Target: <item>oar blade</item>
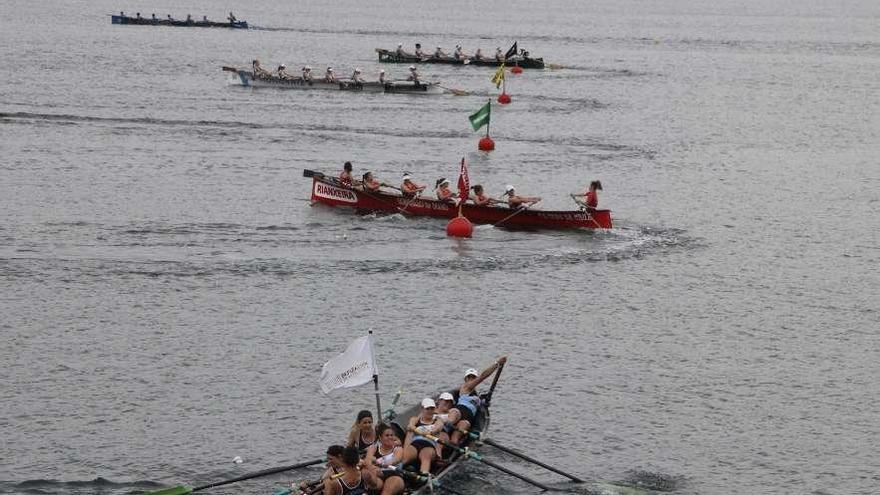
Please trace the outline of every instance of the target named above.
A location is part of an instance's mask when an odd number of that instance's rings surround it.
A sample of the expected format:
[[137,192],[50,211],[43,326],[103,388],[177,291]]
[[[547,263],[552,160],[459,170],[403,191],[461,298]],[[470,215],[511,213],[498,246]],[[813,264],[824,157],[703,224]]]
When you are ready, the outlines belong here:
[[146,495],[185,495],[193,492],[192,487],[178,486],[177,487],[169,488],[157,491],[147,493]]

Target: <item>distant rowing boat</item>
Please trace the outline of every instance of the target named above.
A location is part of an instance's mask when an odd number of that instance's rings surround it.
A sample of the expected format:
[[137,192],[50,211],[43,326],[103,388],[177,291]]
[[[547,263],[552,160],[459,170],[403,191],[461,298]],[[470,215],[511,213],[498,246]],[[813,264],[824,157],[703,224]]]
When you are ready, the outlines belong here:
[[121,16],[123,15],[111,15],[111,24],[141,25],[162,26],[187,27],[210,27],[223,28],[248,29],[248,24],[246,21],[224,22],[185,20],[171,20],[167,19]]
[[453,57],[435,57],[431,55],[420,57],[413,55],[398,55],[395,51],[378,48],[376,50],[380,62],[389,63],[408,63],[410,64],[421,63],[463,65],[486,66],[491,66],[496,67],[504,63],[508,66],[512,66],[517,65],[522,68],[535,69],[541,69],[545,68],[543,58],[515,57],[503,62],[494,58],[467,58],[461,59]]
[[[380,192],[368,192],[341,184],[337,179],[306,169],[303,176],[313,178],[311,197],[312,203],[320,203],[336,207],[348,207],[359,213],[400,213],[405,215],[450,218],[458,216],[459,208],[454,203],[427,198],[410,198],[395,194]],[[479,206],[465,203],[461,209],[462,215],[475,224],[487,224],[500,225],[508,228],[531,229],[612,229],[611,211],[606,209],[587,211],[582,210],[562,211],[554,211],[531,209],[514,210],[504,206]]]
[[329,82],[318,78],[308,81],[300,77],[281,78],[276,76],[259,76],[255,77],[253,71],[224,66],[222,70],[236,75],[238,80],[243,86],[256,87],[269,87],[283,89],[293,89],[308,90],[312,89],[377,93],[431,94],[442,94],[445,90],[436,82],[425,82],[415,83],[411,81],[391,81],[383,83],[377,81],[361,82],[356,82],[350,79],[341,79],[334,82]]

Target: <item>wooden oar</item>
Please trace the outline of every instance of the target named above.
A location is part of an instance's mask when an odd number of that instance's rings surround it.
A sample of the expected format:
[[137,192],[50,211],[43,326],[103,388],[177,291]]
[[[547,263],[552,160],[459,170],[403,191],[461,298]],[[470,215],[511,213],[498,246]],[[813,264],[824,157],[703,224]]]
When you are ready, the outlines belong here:
[[441,88],[452,93],[456,96],[467,96],[471,94],[467,91],[459,89],[451,88],[443,86],[438,86]]
[[532,203],[530,204],[516,209],[518,210],[511,214],[506,217],[493,225],[493,227],[497,226],[514,216],[526,210],[532,206],[533,205],[540,201],[541,200],[539,200]]
[[222,70],[224,71],[237,73],[239,69],[229,66],[222,66]]
[[430,434],[420,434],[423,436],[441,444],[449,447],[465,456],[476,460],[505,473],[546,491],[551,491],[553,489],[541,483],[488,460],[479,454],[468,449],[460,447]]
[[273,468],[247,474],[228,480],[213,483],[193,488],[184,486],[179,486],[148,493],[145,495],[184,495],[214,487],[226,485],[246,480],[275,474],[291,470],[310,466],[326,462],[326,458],[321,458],[316,460],[308,461],[292,465]]
[[556,473],[568,478],[577,483],[584,483],[585,481],[575,476],[560,470],[556,468],[524,454],[511,448],[501,445],[490,439],[483,438],[481,439],[479,433],[467,432],[470,437],[477,439],[482,442],[510,454],[537,465],[552,472]]

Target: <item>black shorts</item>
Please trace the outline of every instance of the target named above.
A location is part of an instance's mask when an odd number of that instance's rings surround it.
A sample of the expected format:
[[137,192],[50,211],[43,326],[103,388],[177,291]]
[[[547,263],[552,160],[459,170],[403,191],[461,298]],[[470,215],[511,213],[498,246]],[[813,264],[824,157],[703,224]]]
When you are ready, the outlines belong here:
[[418,452],[425,448],[435,448],[434,444],[426,439],[420,438],[412,441],[411,444],[416,450]]
[[454,407],[459,411],[461,416],[460,420],[468,421],[469,423],[473,423],[474,414],[467,407],[457,403]]
[[395,469],[387,468],[382,468],[380,471],[380,478],[384,480],[393,477],[398,477],[403,478],[403,474],[399,470]]

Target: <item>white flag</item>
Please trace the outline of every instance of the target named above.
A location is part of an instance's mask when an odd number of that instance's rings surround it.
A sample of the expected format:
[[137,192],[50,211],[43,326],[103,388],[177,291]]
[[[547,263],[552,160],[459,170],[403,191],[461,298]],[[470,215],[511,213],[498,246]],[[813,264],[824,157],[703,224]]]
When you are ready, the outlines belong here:
[[371,381],[374,374],[378,376],[378,371],[373,354],[372,335],[355,339],[344,352],[323,365],[320,382],[323,393],[327,394],[331,391],[338,388],[347,388],[362,385]]

